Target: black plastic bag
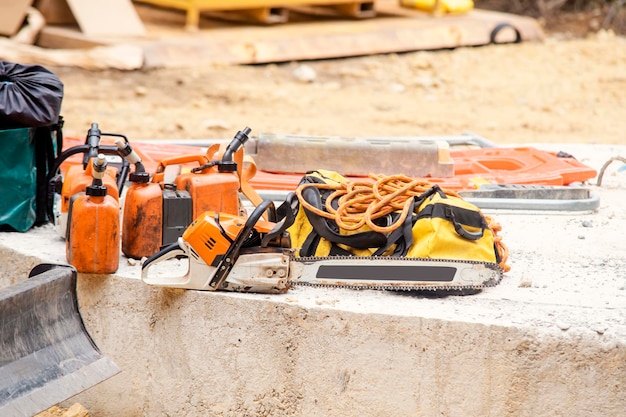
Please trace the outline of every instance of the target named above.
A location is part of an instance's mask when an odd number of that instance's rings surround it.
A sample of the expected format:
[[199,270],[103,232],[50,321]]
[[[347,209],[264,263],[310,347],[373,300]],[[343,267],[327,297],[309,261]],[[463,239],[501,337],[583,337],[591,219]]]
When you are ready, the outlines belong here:
[[40,65],[27,65],[12,63],[0,60],[0,129],[28,127],[42,127],[58,124],[63,96],[63,84],[55,74]]

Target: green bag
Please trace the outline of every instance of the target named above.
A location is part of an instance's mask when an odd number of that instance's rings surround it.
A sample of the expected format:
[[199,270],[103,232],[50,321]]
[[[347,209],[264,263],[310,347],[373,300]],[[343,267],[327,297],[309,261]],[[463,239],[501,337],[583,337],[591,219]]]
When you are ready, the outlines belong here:
[[54,219],[52,207],[53,203],[50,180],[58,169],[55,164],[55,160],[62,149],[62,128],[63,122],[60,111],[63,94],[63,84],[54,73],[38,65],[24,65],[0,60],[0,194],[0,230],[13,230],[24,232],[34,226],[38,226]]
[[37,176],[37,169],[34,138],[36,128],[19,128],[17,129],[0,130],[0,189],[2,196],[0,200],[0,227],[4,228],[8,227],[20,232],[25,232],[33,226],[36,220]]

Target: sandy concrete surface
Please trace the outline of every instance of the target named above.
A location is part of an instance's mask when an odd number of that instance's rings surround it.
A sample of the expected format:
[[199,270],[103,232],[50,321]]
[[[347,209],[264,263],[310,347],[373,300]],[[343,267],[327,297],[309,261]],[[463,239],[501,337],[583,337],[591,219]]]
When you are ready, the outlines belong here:
[[[502,236],[510,251],[510,270],[499,285],[472,296],[433,297],[425,294],[297,287],[282,295],[212,293],[154,288],[139,282],[140,266],[122,260],[118,273],[110,276],[80,275],[78,288],[79,304],[87,327],[98,346],[122,368],[122,373],[72,399],[86,406],[93,416],[150,416],[175,415],[240,416],[458,416],[621,416],[626,408],[626,251],[624,236],[626,229],[626,171],[618,171],[622,162],[611,163],[599,188],[594,178],[588,185],[601,200],[598,210],[576,212],[487,210],[502,226]],[[1,286],[23,279],[31,267],[38,262],[65,262],[65,245],[50,225],[22,233],[0,233]],[[610,157],[626,156],[626,147],[615,145],[548,145],[537,145],[539,149],[565,151],[598,171]]]

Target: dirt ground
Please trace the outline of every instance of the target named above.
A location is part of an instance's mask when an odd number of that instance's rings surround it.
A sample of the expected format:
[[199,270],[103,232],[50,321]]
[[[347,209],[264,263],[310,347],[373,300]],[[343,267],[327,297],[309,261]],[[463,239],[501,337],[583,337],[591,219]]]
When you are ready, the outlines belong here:
[[499,144],[542,143],[624,143],[626,91],[626,38],[609,31],[592,31],[594,16],[563,18],[560,25],[552,25],[544,42],[538,42],[306,62],[249,66],[217,66],[179,70],[166,69],[130,72],[114,71],[91,72],[68,68],[52,68],[66,85],[62,113],[66,121],[65,135],[83,138],[92,122],[97,122],[105,132],[126,134],[129,139],[148,139],[229,138],[248,125],[254,134],[265,133],[353,136],[457,135],[464,132],[473,132]]

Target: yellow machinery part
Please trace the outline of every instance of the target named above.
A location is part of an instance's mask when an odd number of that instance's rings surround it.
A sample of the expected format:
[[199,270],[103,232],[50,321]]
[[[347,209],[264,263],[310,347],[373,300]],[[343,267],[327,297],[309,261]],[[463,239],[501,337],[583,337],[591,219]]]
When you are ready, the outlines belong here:
[[447,14],[466,13],[474,8],[474,4],[473,0],[400,0],[400,5],[404,7],[440,14]]

